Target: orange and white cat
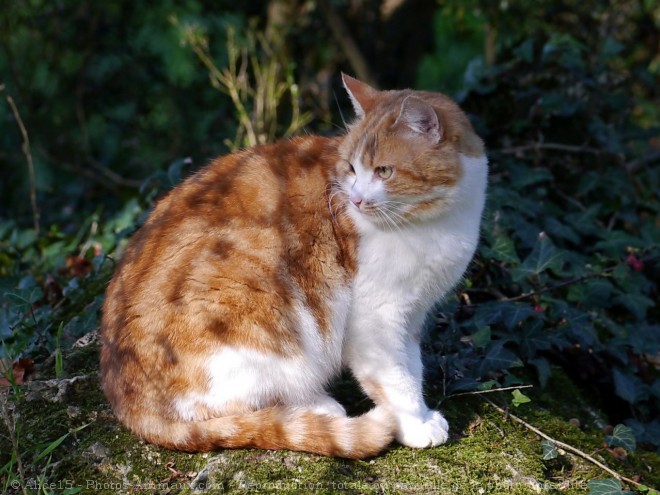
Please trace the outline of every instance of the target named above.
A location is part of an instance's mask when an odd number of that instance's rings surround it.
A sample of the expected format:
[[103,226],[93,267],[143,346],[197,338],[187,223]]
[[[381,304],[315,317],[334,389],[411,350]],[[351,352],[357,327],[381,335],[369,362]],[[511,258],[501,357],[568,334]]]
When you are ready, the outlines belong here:
[[[442,94],[410,91],[378,91],[346,75],[343,80],[358,117],[343,137],[302,137],[249,149],[216,159],[164,197],[129,244],[107,292],[103,309],[101,363],[103,389],[118,419],[145,440],[170,448],[191,451],[246,447],[299,450],[349,458],[363,458],[377,454],[395,438],[404,445],[420,448],[440,445],[448,439],[448,425],[440,412],[428,409],[423,399],[420,335],[426,314],[461,278],[477,246],[487,179],[487,164],[483,144],[458,106]],[[347,417],[344,409],[325,389],[343,367],[349,368],[376,407],[360,417]]]

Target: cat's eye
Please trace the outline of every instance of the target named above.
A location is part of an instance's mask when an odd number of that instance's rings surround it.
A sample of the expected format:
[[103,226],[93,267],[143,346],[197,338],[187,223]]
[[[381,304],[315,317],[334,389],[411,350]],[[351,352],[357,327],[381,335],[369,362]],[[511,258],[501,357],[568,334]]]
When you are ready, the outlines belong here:
[[354,175],[355,174],[355,170],[353,166],[350,162],[347,162],[349,169],[349,173]]
[[389,179],[392,175],[393,171],[392,167],[386,166],[382,166],[384,167],[378,167],[375,169],[375,173],[382,179]]

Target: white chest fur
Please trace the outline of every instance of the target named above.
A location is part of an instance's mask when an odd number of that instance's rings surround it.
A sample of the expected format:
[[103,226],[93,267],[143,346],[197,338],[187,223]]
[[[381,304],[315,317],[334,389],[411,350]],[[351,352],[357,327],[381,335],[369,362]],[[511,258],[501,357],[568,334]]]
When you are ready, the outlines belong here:
[[413,318],[421,318],[432,305],[439,300],[459,282],[476,249],[479,236],[479,227],[484,203],[487,177],[487,157],[475,158],[461,157],[464,173],[456,188],[451,208],[437,219],[420,224],[404,225],[397,229],[382,228],[374,225],[357,212],[352,213],[360,234],[358,273],[354,287],[354,304],[375,307],[392,307],[391,317],[409,321]]

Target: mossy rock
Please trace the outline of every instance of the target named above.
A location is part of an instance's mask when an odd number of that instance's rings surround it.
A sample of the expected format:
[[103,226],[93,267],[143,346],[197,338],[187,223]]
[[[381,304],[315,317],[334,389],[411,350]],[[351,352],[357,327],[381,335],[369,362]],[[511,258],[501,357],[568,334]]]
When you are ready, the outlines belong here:
[[[566,451],[551,461],[542,461],[541,439],[527,428],[513,421],[475,394],[445,399],[441,405],[452,427],[452,439],[445,445],[434,449],[416,450],[394,445],[382,455],[370,460],[354,461],[283,451],[229,450],[208,454],[188,454],[162,449],[141,441],[116,421],[100,389],[97,367],[98,348],[93,344],[82,350],[72,351],[65,356],[65,368],[71,376],[61,379],[35,380],[21,387],[18,396],[8,396],[8,411],[15,419],[27,493],[37,493],[40,478],[50,493],[93,493],[110,494],[149,493],[243,493],[448,494],[504,494],[552,493],[583,494],[589,493],[588,480],[610,476],[581,458]],[[542,390],[524,391],[533,400],[510,411],[554,438],[589,453],[627,477],[642,476],[641,481],[649,486],[660,485],[660,455],[641,451],[618,461],[605,447],[598,411],[577,399],[581,396],[566,377],[556,372],[549,386]],[[350,381],[345,380],[334,390],[344,402],[359,405],[352,410],[368,408],[368,401],[358,395]],[[20,493],[17,470],[13,466],[14,478],[8,477],[7,468],[2,472],[2,486],[10,493]],[[10,463],[13,448],[8,436],[0,437],[0,464]],[[511,399],[510,392],[488,394],[488,398],[506,408]],[[47,455],[37,459],[42,452],[66,434],[65,439]],[[570,419],[583,416],[579,427]],[[75,375],[73,366],[89,373]],[[428,403],[438,403],[431,391]]]

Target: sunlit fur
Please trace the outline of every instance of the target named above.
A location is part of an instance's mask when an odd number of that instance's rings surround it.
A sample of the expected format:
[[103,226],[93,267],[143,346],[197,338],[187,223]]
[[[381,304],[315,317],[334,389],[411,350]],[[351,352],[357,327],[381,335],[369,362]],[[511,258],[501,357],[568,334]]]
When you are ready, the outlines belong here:
[[[449,428],[441,413],[427,409],[423,399],[419,340],[423,321],[429,309],[459,281],[476,248],[487,174],[483,145],[459,107],[441,94],[407,91],[379,92],[345,75],[344,82],[358,117],[344,136],[295,138],[218,158],[163,198],[130,243],[109,287],[103,309],[101,365],[103,388],[118,419],[144,439],[169,448],[192,451],[247,447],[301,450],[325,455],[360,458],[376,455],[394,439],[410,447],[428,447],[446,442]],[[377,406],[371,412],[351,419],[325,389],[343,366],[348,367]]]

